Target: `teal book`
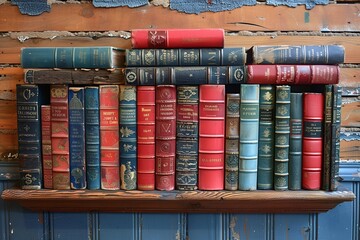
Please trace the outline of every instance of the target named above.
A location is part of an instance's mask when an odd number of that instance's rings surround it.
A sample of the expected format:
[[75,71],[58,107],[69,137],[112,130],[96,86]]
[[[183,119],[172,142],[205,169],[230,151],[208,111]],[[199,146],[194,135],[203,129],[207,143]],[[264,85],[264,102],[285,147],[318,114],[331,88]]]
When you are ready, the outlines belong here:
[[303,93],[290,93],[290,127],[289,150],[289,163],[288,167],[289,173],[289,181],[288,186],[290,190],[301,190],[302,161],[302,149],[303,119],[302,121],[303,115]]
[[259,93],[260,89],[259,84],[241,84],[240,87],[240,135],[239,142],[240,140],[239,149],[239,190],[257,190],[257,179],[258,157],[258,150],[259,128]]
[[107,69],[125,67],[125,51],[126,50],[109,46],[92,46],[90,47],[26,47],[21,49],[21,66],[24,68],[62,68],[69,69],[67,68]]
[[289,158],[289,149],[290,127],[290,105],[291,101],[290,94],[290,86],[286,85],[280,85],[276,87],[275,113],[275,135],[274,170],[274,190],[288,190],[288,184],[289,172],[288,168]]
[[120,179],[121,183],[120,188],[124,190],[132,190],[136,189],[137,185],[137,124],[136,126],[137,119],[136,96],[136,86],[132,86],[120,85],[119,114],[119,134],[120,156]]
[[274,155],[274,128],[275,96],[275,85],[260,85],[260,91],[259,110],[260,114],[259,119],[259,142],[258,153],[259,157],[258,164],[258,180],[257,185],[258,189],[264,190],[273,189],[273,177]]

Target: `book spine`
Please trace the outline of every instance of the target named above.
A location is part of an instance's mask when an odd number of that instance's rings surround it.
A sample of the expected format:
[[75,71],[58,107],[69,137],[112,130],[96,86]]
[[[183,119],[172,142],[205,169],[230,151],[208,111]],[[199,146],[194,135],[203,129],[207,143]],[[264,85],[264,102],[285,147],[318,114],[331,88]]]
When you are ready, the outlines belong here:
[[131,39],[132,47],[137,49],[142,48],[224,48],[224,29],[218,29],[212,28],[214,29],[135,29],[131,31]]
[[323,159],[322,164],[323,173],[322,171],[321,189],[325,191],[329,191],[330,189],[330,177],[331,167],[332,135],[331,136],[332,130],[332,125],[333,103],[333,85],[325,85],[324,88],[324,113],[323,136]]
[[289,150],[289,190],[301,190],[301,180],[302,158],[302,151],[303,121],[303,93],[290,93],[290,127]]
[[272,65],[246,65],[247,79],[247,83],[258,84],[276,84],[293,85],[316,84],[337,84],[339,81],[339,66],[335,65],[285,65],[276,64]]
[[345,55],[344,47],[340,45],[312,45],[306,46],[302,45],[294,46],[287,46],[254,46],[252,50],[252,59],[254,64],[330,64],[328,65],[343,63],[344,61],[344,53]]
[[155,190],[155,86],[138,86],[137,89],[137,156],[138,171],[137,172],[138,186],[138,190]]
[[85,89],[85,138],[86,160],[87,188],[93,190],[100,189],[101,185],[101,181],[100,174],[101,176],[100,167],[100,130],[99,107],[99,86],[86,86]]
[[84,108],[85,98],[84,87],[74,87],[70,86],[68,95],[69,100],[69,142],[70,164],[70,179],[71,189],[85,189],[87,185],[86,178],[85,146],[85,112]]
[[176,188],[179,190],[196,190],[198,187],[198,131],[199,127],[198,121],[199,93],[198,86],[177,86],[177,116],[176,129],[177,127],[176,136]]
[[68,85],[51,85],[50,89],[51,93],[50,101],[51,109],[51,137],[52,145],[53,171],[53,189],[70,189],[70,166],[69,143],[69,117],[68,112],[69,108],[68,101]]
[[47,189],[52,189],[53,187],[52,170],[52,164],[51,143],[51,109],[50,105],[41,105],[41,135],[42,147],[42,151],[43,183],[43,187]]
[[280,86],[276,86],[275,114],[275,134],[274,163],[274,190],[288,190],[288,184],[289,172],[288,168],[289,156],[289,149],[290,127],[290,106],[291,102],[290,93],[290,86],[286,85],[282,85]]
[[225,148],[224,144],[225,136],[225,85],[201,85],[199,90],[200,94],[199,101],[199,168],[198,174],[199,188],[201,190],[224,190],[224,154]]
[[226,96],[226,120],[225,118],[226,126],[226,131],[225,135],[226,139],[225,144],[225,190],[238,190],[239,168],[239,145],[240,123],[240,114],[239,110],[240,106],[240,93],[227,93]]
[[99,88],[100,106],[99,104],[100,114],[100,152],[101,156],[100,160],[101,170],[101,189],[108,190],[119,190],[120,188],[119,156],[119,85],[100,85]]
[[119,120],[120,126],[120,169],[121,189],[128,190],[133,190],[137,188],[137,128],[136,124],[137,120],[136,95],[136,86],[130,86],[120,85],[120,99],[119,97],[120,116]]
[[156,135],[155,133],[156,141],[156,172],[155,185],[157,190],[165,190],[167,191],[174,190],[175,186],[175,176],[176,132],[176,86],[172,85],[162,85],[156,87]]
[[339,175],[340,153],[340,133],[341,119],[342,97],[342,87],[338,85],[334,85],[333,88],[333,106],[332,113],[332,136],[331,157],[330,182],[330,190],[333,191],[337,190],[339,182]]
[[240,87],[240,134],[239,157],[239,190],[257,190],[257,179],[258,157],[259,124],[259,96],[260,88],[258,84],[242,84]]
[[42,169],[41,146],[42,145],[40,132],[41,130],[41,114],[39,98],[40,91],[38,86],[34,85],[16,85],[17,103],[17,116],[18,138],[18,143],[20,178],[20,185],[22,189],[39,189],[43,186],[42,181]]
[[275,85],[260,85],[259,110],[259,133],[258,162],[257,188],[262,190],[266,190],[273,189],[273,183],[274,147],[274,129],[275,95]]
[[319,190],[321,186],[322,160],[323,144],[323,138],[322,133],[323,129],[324,107],[324,97],[322,93],[313,93],[305,92],[303,102],[303,118],[304,130],[303,139],[302,182],[302,188],[309,190]]

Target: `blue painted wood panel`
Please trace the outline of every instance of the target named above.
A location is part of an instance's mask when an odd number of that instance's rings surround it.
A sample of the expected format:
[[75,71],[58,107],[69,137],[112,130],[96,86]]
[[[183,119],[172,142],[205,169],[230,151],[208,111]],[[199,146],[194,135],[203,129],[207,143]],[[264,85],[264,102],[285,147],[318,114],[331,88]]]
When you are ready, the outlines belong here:
[[266,240],[271,239],[266,232],[272,233],[272,229],[268,227],[272,225],[272,214],[230,214],[229,222],[227,225],[230,230],[228,239],[240,240],[241,239],[262,239]]
[[208,240],[220,240],[225,239],[224,236],[227,233],[223,233],[228,230],[224,228],[224,219],[229,216],[226,214],[187,214],[187,233],[188,239],[195,240],[207,239]]
[[149,240],[170,239],[182,239],[181,232],[181,218],[182,214],[153,214],[145,213],[140,215],[140,238],[138,239],[145,240]]
[[[127,239],[132,240],[139,239],[139,214],[123,213],[98,213],[97,225],[95,220],[93,226],[93,232],[98,231],[98,239],[111,239],[115,236],[121,236],[121,239]],[[96,218],[93,219],[96,220]]]
[[275,214],[274,219],[274,239],[279,240],[302,239],[306,240],[307,239],[317,239],[311,234],[313,231],[312,229],[317,226],[314,226],[313,223],[318,214]]

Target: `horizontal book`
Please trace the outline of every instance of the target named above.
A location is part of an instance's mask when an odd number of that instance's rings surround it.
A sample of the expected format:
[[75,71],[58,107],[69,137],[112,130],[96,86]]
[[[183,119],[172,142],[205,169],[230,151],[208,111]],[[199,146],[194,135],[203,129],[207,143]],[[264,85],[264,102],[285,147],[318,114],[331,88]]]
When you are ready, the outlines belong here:
[[224,38],[225,34],[224,29],[216,28],[203,28],[201,29],[135,29],[131,31],[131,38],[132,48],[220,48],[224,47]]
[[72,68],[107,69],[123,67],[125,63],[125,51],[126,50],[109,46],[93,46],[89,47],[26,47],[21,49],[21,66],[24,68]]
[[249,53],[253,64],[331,64],[339,64],[344,62],[344,56],[345,54],[344,47],[340,45],[311,45],[307,46],[301,45],[285,45],[275,46],[265,45],[263,46],[256,46],[252,47]]

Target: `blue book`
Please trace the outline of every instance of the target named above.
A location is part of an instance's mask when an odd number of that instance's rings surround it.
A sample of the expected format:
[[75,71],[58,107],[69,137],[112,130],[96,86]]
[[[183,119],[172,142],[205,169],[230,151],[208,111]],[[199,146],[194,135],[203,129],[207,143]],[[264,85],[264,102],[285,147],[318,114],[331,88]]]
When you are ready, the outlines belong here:
[[86,174],[85,151],[85,119],[84,102],[85,96],[84,91],[84,87],[69,87],[69,92],[68,96],[69,100],[69,138],[70,170],[70,183],[71,189],[86,189]]
[[18,138],[18,145],[20,176],[20,184],[22,189],[41,189],[43,185],[42,166],[42,152],[41,129],[41,104],[49,103],[49,90],[44,86],[41,87],[37,85],[16,85],[17,105],[17,116]]
[[120,85],[120,98],[119,113],[120,148],[120,173],[121,189],[128,190],[132,190],[136,189],[137,185],[137,129],[137,119],[136,96],[136,86],[132,86]]
[[240,87],[240,139],[239,152],[239,190],[257,190],[257,179],[258,157],[259,121],[259,84],[241,84]]
[[92,190],[99,189],[101,185],[100,170],[100,130],[99,107],[99,86],[86,86],[85,89],[85,138],[86,160],[87,188]]

